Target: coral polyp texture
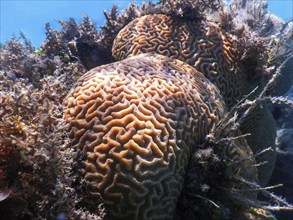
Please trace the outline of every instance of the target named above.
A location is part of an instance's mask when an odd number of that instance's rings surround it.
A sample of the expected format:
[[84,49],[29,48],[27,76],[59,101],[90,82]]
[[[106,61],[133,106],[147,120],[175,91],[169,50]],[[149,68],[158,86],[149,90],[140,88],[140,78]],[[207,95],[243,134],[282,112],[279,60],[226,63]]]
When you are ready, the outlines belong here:
[[247,93],[246,87],[245,75],[240,71],[239,64],[239,56],[235,49],[235,43],[231,36],[220,28],[216,23],[210,22],[203,20],[183,18],[159,14],[153,14],[140,17],[132,21],[120,31],[114,41],[112,51],[114,57],[119,60],[135,55],[149,52],[153,52],[183,61],[191,65],[201,72],[213,83],[218,87],[225,100],[226,104],[230,107],[237,102]]
[[142,54],[114,63],[98,67],[91,70],[79,79],[78,85],[68,96],[65,103],[65,119],[68,124],[68,130],[74,144],[83,154],[81,173],[85,180],[88,190],[102,200],[112,216],[117,218],[136,219],[172,219],[175,211],[176,202],[182,187],[185,170],[192,150],[204,142],[205,137],[223,115],[225,107],[217,88],[202,76],[203,75],[187,64],[177,60],[154,54]]
[[[185,18],[160,14],[153,14],[140,17],[132,21],[120,31],[114,41],[112,51],[114,57],[119,60],[139,54],[152,52],[181,60],[191,65],[202,73],[213,83],[218,87],[228,107],[235,106],[251,89],[246,76],[240,65],[240,56],[236,48],[236,37],[225,32],[218,24],[201,19]],[[266,124],[273,125],[273,121],[268,112],[260,111],[255,111],[247,116],[241,127],[243,132],[252,134],[247,141],[255,154],[268,147],[275,149],[274,141],[275,139],[275,126],[267,126],[265,129],[269,131],[270,135],[265,136],[263,124],[260,118],[264,118],[270,122]],[[268,161],[268,164],[260,167],[261,176],[260,180],[263,186],[267,183],[270,177],[274,166],[275,154],[271,153],[270,155],[264,154],[257,158],[259,162]]]

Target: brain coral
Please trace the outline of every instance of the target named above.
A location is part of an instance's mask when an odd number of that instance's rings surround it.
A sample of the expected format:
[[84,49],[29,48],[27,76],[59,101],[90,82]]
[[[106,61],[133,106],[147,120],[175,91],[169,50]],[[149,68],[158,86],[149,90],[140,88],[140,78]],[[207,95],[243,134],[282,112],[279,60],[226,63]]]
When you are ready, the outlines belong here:
[[183,61],[191,65],[201,72],[213,83],[218,87],[225,100],[226,104],[230,107],[242,98],[243,95],[247,93],[246,89],[247,87],[244,73],[242,73],[239,67],[238,57],[232,37],[226,33],[215,23],[206,21],[175,17],[161,14],[154,14],[140,17],[134,20],[121,30],[114,41],[112,51],[113,56],[117,59],[121,60],[131,56],[143,53],[153,52]]
[[[246,78],[245,72],[241,71],[239,55],[236,50],[235,41],[229,34],[225,32],[215,23],[202,20],[197,20],[177,17],[160,14],[154,14],[141,17],[134,20],[121,30],[114,41],[112,52],[113,56],[119,60],[138,54],[153,52],[183,61],[194,67],[201,72],[213,83],[218,87],[228,107],[232,107],[255,87],[251,88]],[[275,136],[275,126],[268,126],[264,127],[261,118],[265,118],[270,121],[266,125],[274,125],[273,119],[268,116],[263,117],[263,111],[255,111],[247,116],[241,127],[243,132],[251,134],[247,141],[255,154],[268,147],[275,148],[274,144]],[[259,162],[268,161],[268,165],[263,165],[259,167],[259,171],[262,175],[260,179],[262,185],[265,185],[270,177],[274,166],[275,157],[272,153],[271,155],[260,156]],[[266,136],[265,134],[264,129],[268,131],[272,136]]]
[[68,130],[75,146],[83,153],[81,175],[86,185],[87,189],[96,200],[101,199],[113,218],[126,219],[172,219],[175,211],[176,200],[182,188],[183,175],[192,149],[203,142],[206,136],[223,115],[225,107],[217,88],[192,67],[178,60],[155,54],[142,54],[117,62],[94,68],[81,77],[76,88],[69,94],[65,102],[65,119],[68,124]]

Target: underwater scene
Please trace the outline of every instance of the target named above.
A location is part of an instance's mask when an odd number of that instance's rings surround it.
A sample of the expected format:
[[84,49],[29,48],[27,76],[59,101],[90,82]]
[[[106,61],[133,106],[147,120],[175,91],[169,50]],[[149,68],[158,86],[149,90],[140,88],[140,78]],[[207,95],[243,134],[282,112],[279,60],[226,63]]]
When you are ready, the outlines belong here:
[[[41,1],[1,1],[0,78],[0,220],[76,220],[156,220],[293,220],[293,5],[292,1],[224,0],[93,1],[50,1],[47,11],[38,9]],[[26,22],[12,19],[18,13],[30,17],[31,21],[17,29],[16,23]],[[42,24],[43,30],[32,29],[38,24]],[[274,10],[277,4],[283,6],[281,11]]]

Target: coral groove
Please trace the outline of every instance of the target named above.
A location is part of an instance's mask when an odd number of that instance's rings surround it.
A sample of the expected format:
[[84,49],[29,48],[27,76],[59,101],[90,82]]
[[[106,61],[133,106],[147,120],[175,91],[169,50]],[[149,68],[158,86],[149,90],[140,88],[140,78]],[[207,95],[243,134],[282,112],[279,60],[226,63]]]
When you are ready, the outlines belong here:
[[132,21],[124,28],[120,31],[114,41],[112,51],[113,55],[116,59],[121,60],[134,55],[150,52],[154,52],[161,55],[180,60],[194,67],[201,72],[213,83],[218,87],[225,100],[226,104],[230,107],[237,103],[247,92],[247,87],[244,73],[242,73],[239,64],[239,56],[235,48],[235,42],[231,36],[220,28],[216,23],[200,20],[187,20],[187,18],[181,18],[160,14],[146,15],[138,18]]
[[223,115],[224,105],[220,95],[218,89],[188,64],[159,55],[151,54],[143,54],[126,59],[122,61],[94,68],[79,79],[79,85],[69,95],[66,101],[65,117],[70,135],[76,145],[83,153],[83,167],[81,172],[91,193],[101,197],[113,216],[121,218],[142,219],[171,219],[174,214],[176,202],[182,188],[183,178],[191,151],[204,141],[205,137]]

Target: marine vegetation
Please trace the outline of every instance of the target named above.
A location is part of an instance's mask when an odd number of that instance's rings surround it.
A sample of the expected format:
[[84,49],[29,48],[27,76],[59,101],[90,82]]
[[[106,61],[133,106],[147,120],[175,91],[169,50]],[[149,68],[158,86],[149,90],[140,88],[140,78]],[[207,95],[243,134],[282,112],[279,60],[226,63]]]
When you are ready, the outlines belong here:
[[45,25],[47,37],[40,47],[35,49],[23,33],[20,38],[14,37],[0,47],[0,219],[196,219],[204,220],[241,219],[275,219],[276,211],[293,211],[293,206],[283,198],[272,191],[281,187],[282,183],[268,184],[275,166],[276,156],[276,127],[285,126],[278,111],[286,111],[286,118],[292,111],[293,101],[284,96],[293,84],[292,66],[293,32],[292,20],[287,23],[269,12],[265,1],[233,0],[229,3],[219,0],[162,0],[157,3],[148,2],[139,4],[133,3],[126,9],[120,12],[115,4],[110,11],[104,13],[107,22],[98,29],[87,15],[79,25],[74,19],[60,22],[62,30],[53,30],[49,23]]

